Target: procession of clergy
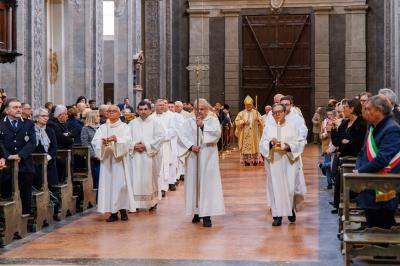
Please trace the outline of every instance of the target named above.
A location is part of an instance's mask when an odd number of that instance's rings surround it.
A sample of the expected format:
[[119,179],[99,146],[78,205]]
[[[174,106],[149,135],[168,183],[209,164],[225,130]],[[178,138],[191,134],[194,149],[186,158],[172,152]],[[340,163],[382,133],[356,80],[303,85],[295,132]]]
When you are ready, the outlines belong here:
[[[221,137],[221,125],[217,115],[211,111],[212,106],[204,99],[195,100],[193,113],[168,111],[168,101],[160,99],[153,104],[147,100],[140,102],[136,110],[139,117],[127,124],[120,121],[120,109],[113,104],[107,108],[107,122],[97,130],[92,142],[97,158],[101,160],[98,196],[98,211],[102,213],[111,213],[106,222],[119,221],[118,212],[122,221],[128,220],[128,212],[135,212],[143,210],[154,211],[167,190],[175,190],[175,183],[184,176],[185,184],[185,204],[186,214],[193,216],[192,223],[199,223],[202,219],[204,227],[212,227],[211,217],[225,214],[223,192],[219,167],[219,161],[217,144]],[[237,115],[235,122],[241,161],[245,165],[265,164],[267,176],[267,203],[271,208],[274,226],[282,225],[282,217],[287,217],[291,223],[296,221],[296,211],[301,209],[302,201],[306,190],[301,160],[301,155],[304,149],[308,131],[300,111],[292,106],[291,98],[276,94],[272,111],[266,116],[262,117],[254,107],[253,99],[248,96],[244,101],[245,109]]]

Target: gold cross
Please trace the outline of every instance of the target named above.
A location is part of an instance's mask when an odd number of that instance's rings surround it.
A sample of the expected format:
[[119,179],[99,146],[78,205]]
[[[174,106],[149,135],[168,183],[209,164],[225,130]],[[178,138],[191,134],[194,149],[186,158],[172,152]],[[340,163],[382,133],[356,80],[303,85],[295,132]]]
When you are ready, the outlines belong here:
[[197,63],[194,65],[189,65],[187,68],[188,71],[194,71],[196,75],[196,78],[197,84],[200,84],[200,73],[201,71],[205,71],[209,70],[209,66],[207,65],[201,65],[200,62],[200,57],[196,57],[195,62]]

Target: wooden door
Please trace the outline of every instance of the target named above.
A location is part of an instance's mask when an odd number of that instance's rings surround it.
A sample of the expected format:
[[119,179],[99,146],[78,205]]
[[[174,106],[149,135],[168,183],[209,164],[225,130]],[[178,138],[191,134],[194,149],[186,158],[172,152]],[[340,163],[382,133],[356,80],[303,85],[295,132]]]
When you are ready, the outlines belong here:
[[311,22],[309,14],[299,15],[288,15],[281,14],[277,15],[257,16],[243,16],[242,21],[242,78],[240,94],[242,100],[247,94],[253,97],[258,96],[258,110],[264,114],[264,105],[273,105],[273,96],[277,93],[294,96],[295,104],[300,107],[309,127],[311,121],[312,103],[312,84],[311,53]]

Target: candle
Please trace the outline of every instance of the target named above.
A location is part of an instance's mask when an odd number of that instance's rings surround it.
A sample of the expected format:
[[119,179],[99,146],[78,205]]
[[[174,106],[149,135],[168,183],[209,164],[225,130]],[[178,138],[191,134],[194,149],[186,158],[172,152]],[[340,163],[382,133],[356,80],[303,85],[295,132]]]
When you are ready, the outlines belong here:
[[277,140],[280,141],[281,141],[281,127],[280,122],[278,122],[277,129]]

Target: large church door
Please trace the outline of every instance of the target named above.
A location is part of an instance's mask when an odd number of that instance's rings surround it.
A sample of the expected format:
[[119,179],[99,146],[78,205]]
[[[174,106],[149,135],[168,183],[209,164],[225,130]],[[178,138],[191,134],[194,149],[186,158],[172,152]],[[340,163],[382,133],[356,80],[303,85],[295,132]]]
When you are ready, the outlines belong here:
[[311,120],[312,104],[312,87],[311,48],[311,24],[310,15],[282,15],[250,16],[243,16],[242,21],[242,68],[241,99],[248,95],[253,97],[258,96],[258,109],[263,113],[263,109],[265,105],[272,105],[273,101],[273,96],[277,93],[294,96],[295,104],[300,107],[308,125]]

